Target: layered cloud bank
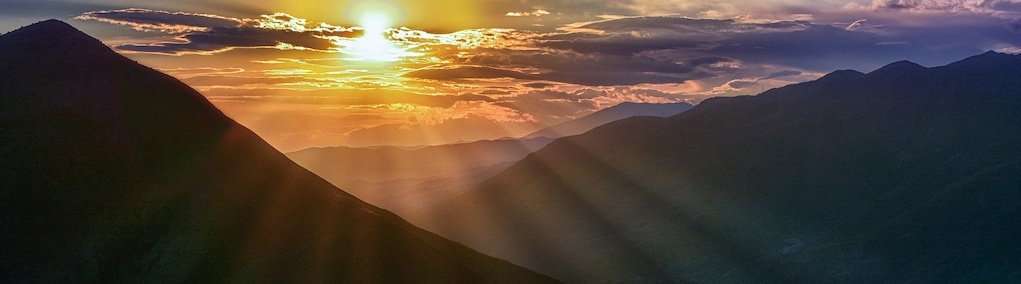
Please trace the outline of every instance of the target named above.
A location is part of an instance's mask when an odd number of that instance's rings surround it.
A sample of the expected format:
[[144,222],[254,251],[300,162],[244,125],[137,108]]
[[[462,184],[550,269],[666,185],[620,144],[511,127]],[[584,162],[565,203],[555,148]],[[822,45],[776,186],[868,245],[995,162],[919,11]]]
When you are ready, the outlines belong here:
[[[442,33],[397,26],[381,31],[384,43],[366,44],[366,27],[315,21],[280,12],[244,17],[217,15],[214,10],[202,13],[136,8],[85,11],[76,17],[82,22],[124,32],[110,42],[116,49],[181,78],[202,91],[224,109],[284,150],[319,145],[428,144],[518,135],[625,101],[658,102],[697,101],[712,96],[752,94],[788,83],[807,80],[834,69],[872,69],[885,62],[906,59],[930,65],[986,50],[1021,51],[1021,2],[1005,0],[969,1],[809,1],[727,1],[708,3],[636,0],[632,1],[559,1],[493,2],[489,24]],[[381,52],[385,62],[371,62],[362,52]]]

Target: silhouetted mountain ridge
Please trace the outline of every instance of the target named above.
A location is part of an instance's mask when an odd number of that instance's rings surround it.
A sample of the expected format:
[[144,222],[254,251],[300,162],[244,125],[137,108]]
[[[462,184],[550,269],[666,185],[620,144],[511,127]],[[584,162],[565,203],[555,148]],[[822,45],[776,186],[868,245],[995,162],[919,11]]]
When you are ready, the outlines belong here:
[[617,105],[553,126],[542,129],[525,136],[527,138],[534,138],[541,137],[556,138],[581,134],[597,127],[619,120],[631,117],[638,116],[666,117],[675,115],[691,109],[693,105],[686,103],[644,103],[624,102]]
[[252,132],[230,120],[194,90],[171,77],[124,58],[87,35],[62,22],[49,20],[0,36],[0,154],[4,159],[0,164],[0,225],[7,233],[0,235],[0,282],[30,282],[424,282],[437,283],[518,282],[547,282],[553,280],[476,252],[415,227],[388,212],[362,202],[288,160]]
[[977,68],[981,69],[990,68],[1005,68],[1016,69],[1021,68],[1017,66],[1021,60],[1021,56],[1014,54],[1009,54],[992,51],[988,51],[982,54],[973,56],[967,58],[950,64],[945,67],[952,68]]
[[865,76],[865,74],[861,72],[854,70],[839,70],[827,74],[814,82],[845,82],[849,80],[853,80],[858,79]]
[[888,77],[924,71],[927,68],[916,63],[906,60],[902,60],[884,66],[878,69],[867,74],[869,76]]
[[[26,51],[30,50],[36,54],[43,55],[94,55],[105,54],[113,56],[117,55],[100,41],[83,33],[66,23],[56,20],[46,20],[2,35],[4,45],[10,47],[14,46]],[[5,58],[10,58],[15,54],[4,54]],[[88,60],[86,57],[80,60]]]
[[1017,282],[1013,267],[1021,253],[1014,244],[1021,233],[1021,205],[1013,201],[1021,197],[1021,124],[1021,56],[987,53],[944,66],[927,68],[904,62],[892,64],[873,72],[837,71],[817,80],[770,90],[760,95],[710,99],[688,111],[666,119],[631,118],[601,127],[582,135],[557,140],[458,199],[437,206],[448,210],[428,227],[481,250],[570,281],[791,283],[940,282]]

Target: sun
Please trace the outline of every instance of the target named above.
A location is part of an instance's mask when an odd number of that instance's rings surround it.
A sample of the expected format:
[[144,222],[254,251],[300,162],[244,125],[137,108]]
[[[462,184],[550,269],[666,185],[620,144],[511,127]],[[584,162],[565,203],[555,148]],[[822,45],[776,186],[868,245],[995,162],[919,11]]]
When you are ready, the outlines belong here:
[[349,42],[343,50],[350,60],[361,61],[391,62],[399,60],[404,57],[417,55],[403,48],[387,38],[387,32],[390,30],[392,22],[385,14],[379,13],[367,13],[361,17],[360,25],[364,33],[361,37]]
[[390,27],[391,23],[390,19],[385,15],[381,13],[368,13],[362,16],[360,24],[365,31],[367,35],[383,35],[388,28]]

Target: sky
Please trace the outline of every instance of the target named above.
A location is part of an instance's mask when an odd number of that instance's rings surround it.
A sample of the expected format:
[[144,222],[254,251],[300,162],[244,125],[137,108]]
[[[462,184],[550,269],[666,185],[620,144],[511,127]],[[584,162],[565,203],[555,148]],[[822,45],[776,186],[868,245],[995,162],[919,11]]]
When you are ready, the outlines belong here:
[[124,55],[176,77],[203,93],[213,104],[284,152],[321,146],[425,145],[519,136],[623,102],[697,102],[713,96],[752,95],[775,87],[810,80],[837,69],[872,70],[894,61],[909,60],[928,66],[941,65],[989,50],[1011,53],[1021,52],[1021,0],[866,0],[854,1],[754,0],[694,1],[682,0],[586,0],[278,1],[200,0],[158,1],[90,0],[0,0],[0,33],[49,18],[61,19],[100,39]]

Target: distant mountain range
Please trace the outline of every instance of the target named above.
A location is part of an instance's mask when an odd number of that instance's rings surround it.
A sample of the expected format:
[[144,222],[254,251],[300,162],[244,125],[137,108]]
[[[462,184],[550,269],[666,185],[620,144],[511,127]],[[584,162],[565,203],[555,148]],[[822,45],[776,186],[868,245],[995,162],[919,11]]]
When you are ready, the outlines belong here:
[[100,42],[61,22],[52,20],[35,24],[0,36],[0,174],[0,229],[0,282],[11,283],[135,283],[142,282],[197,283],[235,282],[304,283],[374,282],[419,283],[554,282],[554,280],[482,254],[412,226],[391,213],[362,202],[290,161],[247,129],[226,117],[195,91],[179,81],[122,57]]
[[428,214],[429,208],[434,202],[451,198],[473,188],[480,182],[500,172],[526,156],[551,142],[553,138],[580,134],[600,125],[626,118],[638,116],[664,117],[680,113],[693,107],[686,103],[663,104],[641,103],[622,103],[559,125],[542,130],[522,139],[504,139],[419,147],[378,146],[374,147],[331,147],[311,148],[287,154],[292,160],[338,186],[346,189],[367,202],[395,212],[401,215],[416,214]]
[[709,99],[690,111],[667,118],[639,117],[611,123],[581,135],[559,139],[463,195],[432,207],[437,209],[417,221],[440,234],[570,282],[839,283],[1008,283],[1021,281],[1017,268],[1021,254],[1017,241],[1021,234],[1021,100],[1021,56],[990,52],[944,66],[929,68],[908,62],[897,62],[867,74],[855,71],[836,71],[817,80],[771,90],[756,96]]
[[384,146],[359,148],[338,147],[311,148],[287,154],[292,160],[338,186],[350,190],[353,194],[370,203],[403,215],[428,207],[435,201],[451,198],[477,185],[477,183],[502,171],[509,166],[552,141],[547,138],[513,139],[479,141],[467,143],[431,146],[413,148]]
[[638,116],[667,117],[679,114],[692,108],[693,105],[686,103],[668,103],[664,104],[644,103],[636,103],[626,102],[596,112],[588,115],[537,131],[525,136],[525,138],[537,138],[541,137],[552,138],[557,138],[581,134],[600,126],[608,123],[627,118]]

